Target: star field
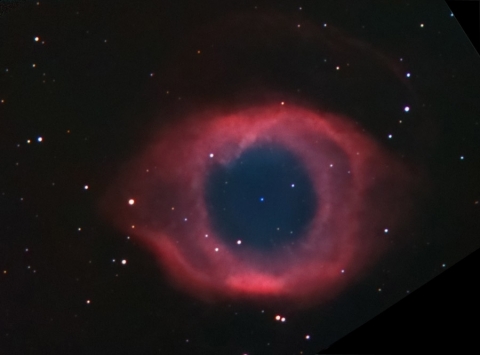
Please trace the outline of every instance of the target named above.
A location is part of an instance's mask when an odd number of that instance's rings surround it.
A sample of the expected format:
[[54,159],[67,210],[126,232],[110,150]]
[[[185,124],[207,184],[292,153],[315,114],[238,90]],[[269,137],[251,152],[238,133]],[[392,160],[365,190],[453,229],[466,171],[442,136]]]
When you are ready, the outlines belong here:
[[[479,246],[479,217],[480,91],[480,59],[446,3],[429,4],[332,1],[316,2],[250,2],[235,4],[204,2],[147,1],[138,5],[123,0],[114,2],[1,2],[0,20],[0,136],[2,173],[0,192],[0,352],[7,354],[103,353],[182,354],[198,353],[244,355],[273,354],[313,354],[327,347],[404,298],[412,297],[424,284],[448,271]],[[338,130],[348,154],[323,155],[323,150],[305,149],[307,158],[278,144],[248,146],[249,133],[238,144],[247,148],[226,157],[229,142],[216,144],[247,127],[233,119],[226,130],[196,130],[200,126],[200,111],[212,119],[234,114],[264,101],[287,113],[300,105],[314,114],[333,112],[352,125],[362,138],[381,148],[381,155],[354,142],[348,130]],[[331,278],[345,285],[323,304],[286,302],[281,291],[302,294],[313,282],[298,283],[298,290],[275,288],[279,279],[257,277],[257,265],[274,274],[287,267],[305,278],[322,268],[332,267]],[[309,270],[305,267],[313,245],[306,242],[322,208],[333,216],[344,216],[334,206],[353,207],[358,213],[335,222],[346,228],[359,224],[363,228],[350,239],[336,233],[313,254],[323,259],[327,249],[337,251]],[[243,270],[246,264],[250,276],[239,281],[244,291],[241,298],[222,283],[222,274]],[[199,278],[198,284],[182,287],[176,272],[183,267]],[[373,240],[387,247],[378,257],[362,257]],[[381,170],[412,183],[406,193],[398,180],[381,180]],[[353,204],[361,194],[386,204]],[[168,235],[168,253],[156,244],[158,235]],[[326,180],[311,175],[313,161],[320,166]],[[344,261],[349,250],[361,250],[362,258]],[[206,146],[198,156],[199,146],[186,147],[192,136]],[[366,161],[373,168],[363,175],[354,165]],[[362,192],[342,183],[360,178]],[[180,257],[168,268],[159,256]],[[188,132],[189,136],[164,138],[165,132]],[[160,156],[151,153],[154,146],[169,143]],[[258,286],[267,296],[259,302],[254,296]],[[203,171],[206,183],[199,188],[197,176]],[[282,134],[296,144],[293,129]],[[215,294],[229,297],[199,297],[213,289]],[[295,248],[302,246],[307,251],[298,258]],[[202,212],[209,223],[197,223]],[[106,207],[116,218],[104,217]],[[206,209],[195,209],[202,200]],[[203,191],[201,199],[191,191]],[[283,258],[273,258],[279,250]]]

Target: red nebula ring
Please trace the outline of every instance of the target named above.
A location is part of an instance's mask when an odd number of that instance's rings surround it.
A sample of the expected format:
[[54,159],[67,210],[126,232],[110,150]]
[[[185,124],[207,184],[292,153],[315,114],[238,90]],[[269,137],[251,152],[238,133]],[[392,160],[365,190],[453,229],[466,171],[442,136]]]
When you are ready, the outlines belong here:
[[[173,282],[182,289],[203,300],[236,299],[263,301],[274,299],[293,303],[300,306],[307,306],[328,300],[359,277],[389,247],[384,228],[394,229],[402,220],[407,202],[407,193],[412,180],[407,168],[350,120],[332,113],[317,111],[287,103],[277,103],[247,108],[236,112],[210,112],[193,115],[162,130],[141,156],[128,165],[127,171],[107,193],[103,201],[103,209],[111,218],[117,227],[135,236],[149,248]],[[247,246],[226,245],[211,226],[204,198],[205,181],[210,170],[217,164],[225,165],[235,160],[247,148],[263,143],[280,145],[294,154],[304,165],[322,202],[302,241],[271,253],[263,253]],[[128,204],[129,199],[136,201],[133,205]]]

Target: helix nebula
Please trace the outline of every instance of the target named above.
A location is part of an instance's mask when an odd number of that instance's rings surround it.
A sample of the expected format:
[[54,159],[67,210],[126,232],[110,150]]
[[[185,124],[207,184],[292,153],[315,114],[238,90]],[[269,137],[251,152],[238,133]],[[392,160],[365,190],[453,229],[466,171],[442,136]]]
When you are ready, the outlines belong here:
[[[346,120],[328,113],[315,112],[304,108],[278,103],[266,106],[249,108],[232,114],[195,116],[195,124],[182,123],[162,133],[142,158],[131,167],[127,183],[118,190],[112,208],[118,212],[117,223],[148,245],[174,281],[182,287],[205,299],[220,297],[259,299],[271,297],[284,299],[306,304],[331,296],[350,282],[385,248],[385,226],[394,226],[405,201],[402,197],[410,179],[403,166]],[[242,157],[242,152],[257,146],[281,147],[295,156],[306,171],[312,183],[314,191],[320,201],[303,235],[292,243],[286,242],[271,250],[264,250],[248,243],[227,243],[216,230],[209,215],[205,194],[209,172],[219,167],[226,166]]]
[[[327,36],[312,24],[309,32],[299,35],[314,52],[320,63],[323,57],[336,58],[343,65],[348,57],[357,72],[341,84],[331,74],[308,74],[308,79],[323,81],[313,91],[311,82],[304,86],[309,93],[299,97],[291,93],[300,79],[308,80],[306,73],[288,73],[294,82],[274,81],[270,76],[252,91],[261,94],[261,99],[253,100],[247,95],[234,96],[237,91],[246,92],[253,81],[244,80],[239,90],[233,89],[223,97],[213,89],[214,100],[205,100],[197,107],[192,103],[172,120],[153,133],[141,153],[133,157],[107,192],[101,203],[103,213],[122,231],[136,238],[155,256],[168,278],[179,288],[205,301],[234,300],[257,302],[283,302],[305,308],[330,300],[364,275],[391,246],[389,235],[400,229],[410,213],[412,191],[417,182],[410,166],[361,124],[363,116],[373,120],[387,121],[388,117],[380,117],[377,95],[364,93],[374,79],[372,59],[379,56],[362,45],[362,54],[358,54],[359,45],[336,34]],[[220,82],[211,62],[205,62],[196,68],[171,68],[176,82],[188,83],[193,93],[208,75],[209,84],[223,88],[226,84]],[[285,34],[284,22],[279,20],[262,29],[255,45],[273,41],[276,31]],[[243,32],[245,26],[233,23],[230,31],[237,34],[235,45],[243,49],[250,44],[252,27]],[[222,53],[217,50],[214,62],[218,67],[235,66],[228,57],[233,50],[230,43]],[[388,71],[389,88],[398,74],[385,61],[381,70]],[[385,102],[385,106],[402,114],[402,100]],[[267,73],[263,65],[253,69],[256,84],[260,73]],[[286,35],[288,47],[297,42],[294,35]],[[177,74],[183,70],[186,77],[180,81]],[[367,85],[358,73],[371,79]],[[376,96],[365,101],[360,95]],[[275,67],[281,71],[283,61]],[[251,70],[235,67],[239,72]]]

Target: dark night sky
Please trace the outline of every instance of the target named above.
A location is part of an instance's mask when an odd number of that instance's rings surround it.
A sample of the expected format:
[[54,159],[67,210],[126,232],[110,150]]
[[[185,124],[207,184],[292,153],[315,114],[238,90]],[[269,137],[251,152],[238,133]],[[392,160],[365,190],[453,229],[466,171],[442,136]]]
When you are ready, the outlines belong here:
[[[438,1],[244,1],[233,4],[217,1],[36,1],[3,2],[12,6],[0,16],[0,217],[0,353],[5,354],[227,354],[231,355],[314,354],[357,328],[454,265],[480,246],[480,57],[446,4]],[[124,175],[125,165],[150,148],[155,136],[176,125],[195,125],[195,112],[218,107],[242,108],[270,100],[304,103],[315,110],[334,111],[349,119],[383,149],[423,176],[408,205],[410,216],[386,236],[391,248],[368,271],[352,279],[348,287],[325,304],[297,310],[277,302],[258,304],[239,299],[207,303],[172,286],[159,266],[155,255],[141,240],[126,233],[98,211],[107,190],[126,193],[116,181]],[[251,244],[268,255],[287,243],[301,241],[318,207],[327,203],[314,192],[312,178],[293,154],[279,146],[251,147],[237,161],[211,171],[204,195],[213,224],[225,242]],[[152,189],[151,200],[163,199],[162,193]],[[145,221],[154,212],[142,210]],[[276,321],[276,315],[286,316],[286,322]],[[337,153],[339,166],[346,158]],[[390,196],[389,185],[381,190]]]

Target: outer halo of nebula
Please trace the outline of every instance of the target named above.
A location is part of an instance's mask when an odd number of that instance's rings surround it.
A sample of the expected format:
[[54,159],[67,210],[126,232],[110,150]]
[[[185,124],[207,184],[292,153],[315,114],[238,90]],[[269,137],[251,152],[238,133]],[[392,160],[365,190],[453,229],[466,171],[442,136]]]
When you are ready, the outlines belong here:
[[[126,163],[100,202],[101,212],[117,229],[134,237],[155,257],[167,278],[181,290],[207,302],[240,300],[265,304],[277,302],[303,308],[326,302],[361,280],[384,255],[402,246],[409,238],[408,229],[410,218],[425,189],[425,176],[421,167],[430,139],[418,132],[430,133],[424,109],[418,102],[405,75],[404,62],[390,58],[364,42],[353,38],[333,26],[265,11],[257,14],[233,14],[199,28],[182,42],[163,66],[155,107],[161,107],[148,131],[130,162]],[[246,243],[227,243],[213,222],[204,196],[211,171],[234,163],[248,150],[260,146],[275,146],[291,153],[307,172],[319,204],[301,237],[290,243],[267,253]],[[402,139],[385,142],[392,127],[402,132]],[[403,110],[409,105],[408,118]]]

